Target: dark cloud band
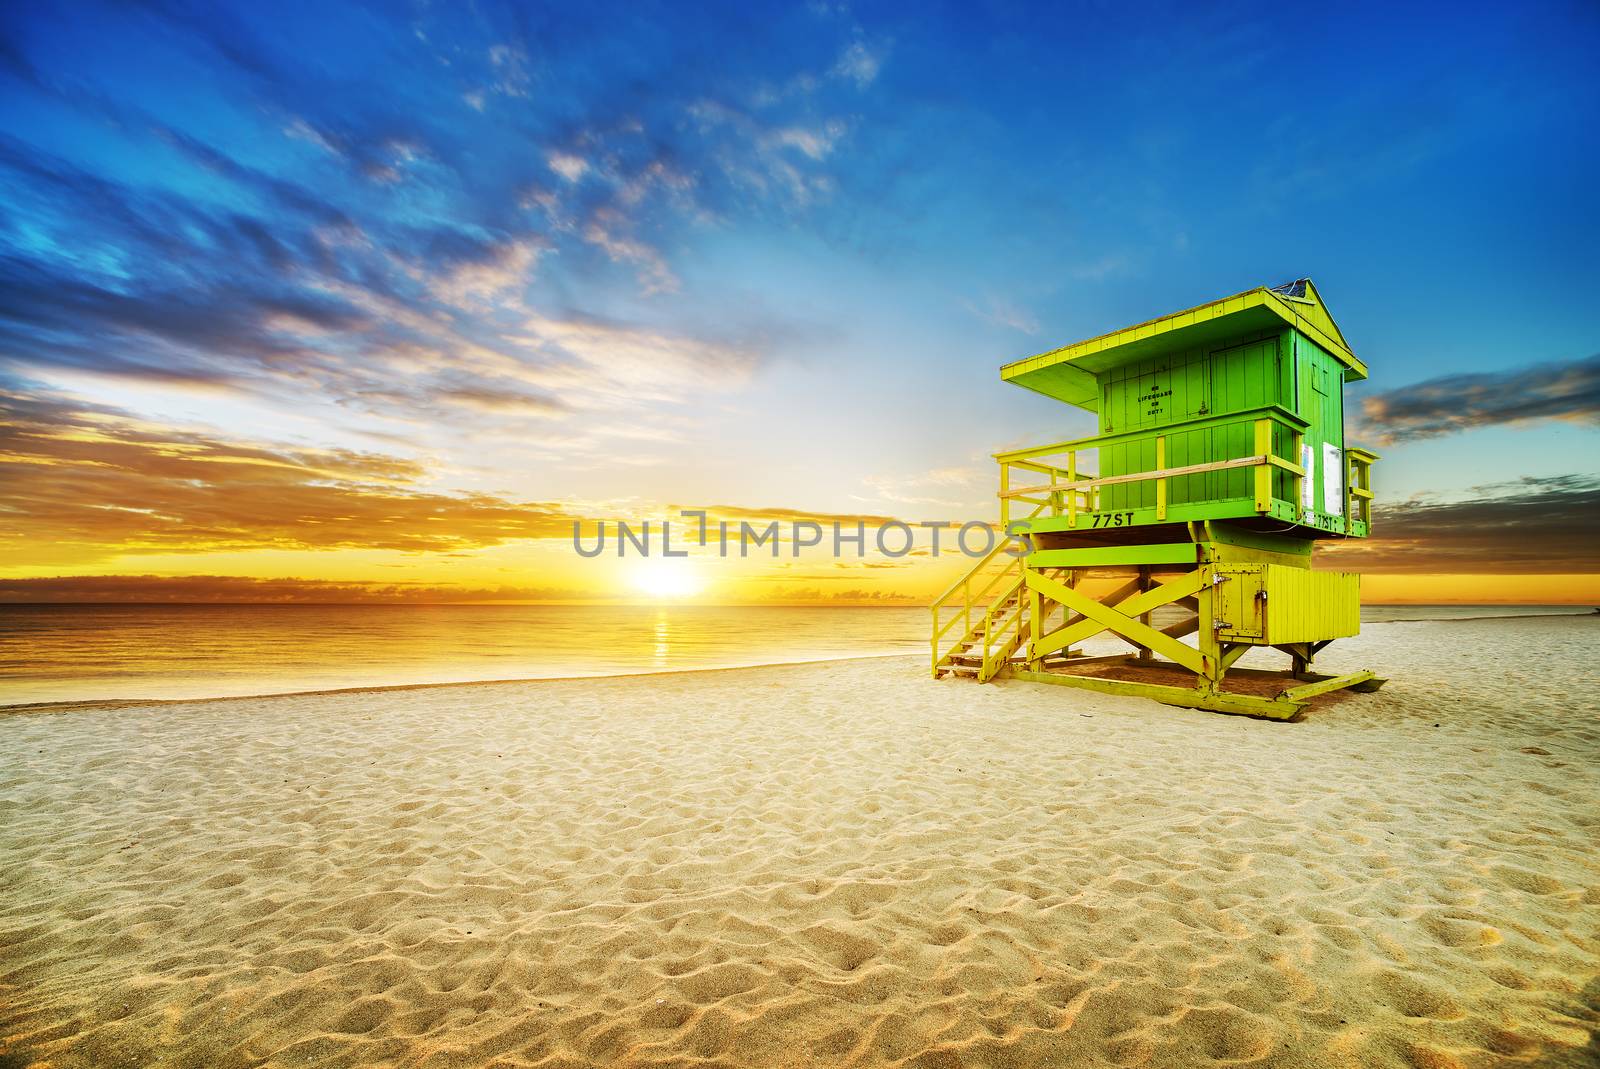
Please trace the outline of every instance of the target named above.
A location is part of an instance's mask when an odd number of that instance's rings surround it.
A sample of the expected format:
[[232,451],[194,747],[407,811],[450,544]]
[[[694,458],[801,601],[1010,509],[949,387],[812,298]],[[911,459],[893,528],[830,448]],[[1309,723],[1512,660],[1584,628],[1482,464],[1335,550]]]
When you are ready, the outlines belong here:
[[1587,358],[1564,363],[1543,364],[1505,372],[1446,376],[1365,398],[1361,414],[1369,434],[1384,443],[1437,437],[1481,427],[1545,420],[1561,420],[1591,424],[1600,422],[1600,353]]
[[1595,535],[1596,518],[1600,516],[1600,476],[1572,474],[1483,487],[1478,497],[1451,501],[1417,500],[1380,504],[1374,516],[1374,538],[1330,546],[1317,557],[1321,566],[1375,572],[1427,574],[1582,574],[1600,571],[1600,542]]

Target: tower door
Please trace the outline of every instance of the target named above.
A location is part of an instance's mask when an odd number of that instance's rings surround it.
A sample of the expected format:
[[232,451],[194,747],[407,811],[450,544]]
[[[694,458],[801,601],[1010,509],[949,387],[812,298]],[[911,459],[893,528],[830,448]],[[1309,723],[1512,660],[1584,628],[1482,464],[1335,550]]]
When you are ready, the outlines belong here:
[[1213,596],[1214,623],[1219,637],[1229,641],[1254,640],[1263,638],[1266,593],[1263,576],[1264,565],[1236,565],[1220,568],[1214,573]]
[[1102,377],[1102,433],[1113,433],[1159,427],[1208,414],[1210,362],[1202,356],[1175,359],[1167,357],[1126,365]]

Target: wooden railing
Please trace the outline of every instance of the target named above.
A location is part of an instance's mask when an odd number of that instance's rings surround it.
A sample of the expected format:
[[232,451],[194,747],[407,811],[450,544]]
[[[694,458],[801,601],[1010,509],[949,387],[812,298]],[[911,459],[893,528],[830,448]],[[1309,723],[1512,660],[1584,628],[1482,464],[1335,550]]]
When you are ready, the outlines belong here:
[[[1020,602],[1023,582],[1023,558],[1010,552],[1015,547],[1009,538],[1002,537],[990,552],[940,594],[931,605],[933,621],[931,645],[932,669],[935,676],[953,655],[972,638],[982,639],[972,647],[982,655],[983,663],[978,672],[979,680],[986,681],[1021,640],[1023,622]],[[1039,505],[1025,518],[1030,519],[1042,512],[1045,506]],[[956,637],[948,637],[958,623],[962,625]],[[1006,605],[1015,597],[1018,605],[1009,611]],[[948,610],[959,610],[942,619],[941,614]]]
[[[1071,527],[1077,526],[1079,512],[1099,512],[1103,487],[1154,481],[1156,519],[1167,519],[1171,479],[1217,471],[1254,468],[1252,491],[1256,512],[1270,511],[1273,498],[1272,473],[1275,469],[1289,472],[1295,478],[1291,500],[1300,500],[1300,486],[1306,472],[1298,462],[1306,423],[1275,405],[1247,411],[1168,424],[1157,430],[1139,430],[1059,442],[994,455],[1000,466],[1001,525],[1012,522],[1011,501],[1021,501],[1036,504],[1034,515],[1047,508],[1050,516],[1067,516]],[[1166,466],[1168,436],[1183,432],[1248,423],[1253,429],[1251,455],[1171,468]],[[1132,444],[1153,441],[1155,462],[1153,469],[1101,478],[1081,471],[1082,454],[1108,446]],[[1273,446],[1273,425],[1285,426],[1290,441],[1289,458],[1277,456]],[[1013,486],[1013,469],[1047,475],[1050,482]]]
[[1366,524],[1369,532],[1372,520],[1373,489],[1372,484],[1372,464],[1381,457],[1377,454],[1359,447],[1347,447],[1346,452],[1345,505],[1346,533],[1353,531],[1355,522],[1359,521]]

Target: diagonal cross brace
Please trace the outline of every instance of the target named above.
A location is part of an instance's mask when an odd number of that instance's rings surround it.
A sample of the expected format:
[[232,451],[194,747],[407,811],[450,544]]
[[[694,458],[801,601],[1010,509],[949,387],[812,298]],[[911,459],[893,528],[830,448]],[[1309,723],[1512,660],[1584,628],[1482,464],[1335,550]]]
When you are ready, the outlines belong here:
[[1110,630],[1160,654],[1200,675],[1206,674],[1201,652],[1139,621],[1137,617],[1157,607],[1196,594],[1204,584],[1202,573],[1197,570],[1150,590],[1125,599],[1112,606],[1088,597],[1059,582],[1030,569],[1026,573],[1026,583],[1030,589],[1059,602],[1086,618],[1043,637],[1031,646],[1029,656],[1032,661],[1106,630]]

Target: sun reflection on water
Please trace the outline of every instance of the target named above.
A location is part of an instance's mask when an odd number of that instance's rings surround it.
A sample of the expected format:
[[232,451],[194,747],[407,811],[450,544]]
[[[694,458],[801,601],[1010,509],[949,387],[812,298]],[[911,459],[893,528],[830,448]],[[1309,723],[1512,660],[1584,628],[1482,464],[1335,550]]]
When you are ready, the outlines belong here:
[[672,635],[670,619],[665,609],[657,609],[653,629],[654,644],[653,663],[657,668],[666,668],[670,662],[671,641]]

